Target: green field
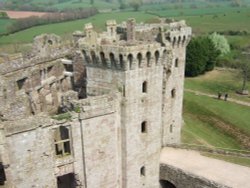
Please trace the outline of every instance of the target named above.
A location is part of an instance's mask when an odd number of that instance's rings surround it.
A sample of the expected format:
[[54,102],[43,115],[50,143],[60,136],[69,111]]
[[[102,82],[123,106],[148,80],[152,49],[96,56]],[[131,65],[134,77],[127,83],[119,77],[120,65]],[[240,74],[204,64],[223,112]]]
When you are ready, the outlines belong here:
[[8,19],[0,19],[0,34],[6,33],[7,32],[7,28],[13,21],[14,23],[14,20]]
[[[16,10],[18,10],[20,6],[24,5],[30,5],[34,7],[39,7],[41,11],[41,9],[48,10],[50,7],[50,9],[54,8],[60,10],[78,8],[85,8],[94,6],[95,7],[101,9],[117,9],[118,7],[119,6],[117,1],[111,2],[113,1],[94,0],[94,4],[92,5],[90,4],[90,0],[82,0],[82,2],[81,2],[78,0],[69,0],[64,2],[58,3],[57,1],[49,0],[26,0],[26,3],[21,2],[13,0],[11,1],[14,1],[13,5],[13,9]],[[9,2],[12,0],[8,0]]]
[[72,33],[77,30],[81,30],[83,31],[84,24],[89,23],[87,22],[92,22],[95,27],[99,30],[104,30],[105,28],[105,24],[106,20],[111,19],[116,19],[117,22],[120,22],[132,17],[136,19],[138,22],[145,21],[152,19],[156,16],[148,14],[141,12],[116,12],[114,13],[104,13],[85,19],[83,19],[75,21],[71,21],[62,23],[52,24],[34,27],[29,29],[5,36],[1,37],[0,40],[0,45],[14,43],[26,43],[31,42],[34,37],[43,33],[54,33],[59,35],[63,35],[67,34]]
[[[104,24],[107,19],[115,19],[119,22],[128,19],[126,18],[134,17],[138,22],[147,20],[153,18],[157,16],[166,17],[172,17],[178,19],[185,19],[189,25],[193,28],[194,33],[198,34],[207,33],[215,31],[226,31],[231,30],[235,31],[240,30],[245,30],[250,32],[250,24],[246,24],[250,21],[250,8],[240,8],[223,7],[219,8],[214,8],[192,9],[188,8],[180,9],[172,9],[161,11],[145,11],[136,12],[132,11],[128,12],[119,12],[101,13],[97,15],[87,19],[85,19],[67,22],[40,26],[35,27],[22,31],[16,33],[5,37],[0,37],[0,44],[16,43],[19,42],[24,43],[31,42],[33,37],[42,33],[55,33],[59,35],[63,35],[74,32],[76,30],[81,30],[86,22],[91,22],[98,28],[104,29]],[[245,46],[249,45],[250,41],[250,34],[245,36],[226,36],[232,44],[239,46]],[[181,16],[179,11],[183,14]],[[215,18],[214,16],[218,16]]]
[[79,0],[73,0],[75,1],[71,1],[63,3],[56,4],[51,7],[56,8],[60,10],[61,10],[69,8],[80,8],[93,7],[93,6],[99,9],[117,9],[119,6],[118,2],[107,2],[100,0],[94,0],[94,4],[92,5],[90,4],[90,0],[85,0],[82,2],[77,1]]

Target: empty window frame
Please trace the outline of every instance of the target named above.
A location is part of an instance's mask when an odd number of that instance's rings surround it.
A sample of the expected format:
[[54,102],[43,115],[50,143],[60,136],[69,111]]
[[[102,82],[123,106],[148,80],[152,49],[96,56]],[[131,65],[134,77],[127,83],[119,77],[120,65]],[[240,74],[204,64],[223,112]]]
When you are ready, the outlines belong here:
[[27,78],[24,78],[17,81],[17,86],[19,90],[23,89],[25,82]]
[[132,69],[133,67],[132,68],[133,64],[133,55],[131,54],[128,55],[129,69]]
[[141,133],[147,133],[147,122],[145,121],[144,120],[141,124]]
[[56,129],[55,128],[54,136],[55,152],[57,156],[61,157],[66,156],[71,154],[70,132],[69,127],[63,126],[61,126]]
[[0,186],[5,184],[6,178],[4,167],[3,163],[1,161],[0,164]]
[[147,88],[148,90],[147,85],[147,81],[144,81],[142,85],[142,91],[143,93],[147,93]]
[[171,92],[171,97],[174,98],[175,98],[176,94],[176,89],[172,89]]
[[175,60],[175,67],[178,67],[179,65],[179,59],[177,57]]
[[171,134],[173,131],[173,125],[171,124],[169,130]]
[[140,170],[140,174],[143,178],[146,174],[145,166],[142,166]]

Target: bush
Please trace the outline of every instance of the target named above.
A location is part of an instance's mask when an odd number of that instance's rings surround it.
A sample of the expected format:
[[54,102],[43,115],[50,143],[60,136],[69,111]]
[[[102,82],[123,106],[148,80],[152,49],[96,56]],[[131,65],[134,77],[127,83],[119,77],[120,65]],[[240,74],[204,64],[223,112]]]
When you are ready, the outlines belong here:
[[215,32],[214,33],[209,36],[209,37],[213,43],[215,47],[220,53],[221,56],[223,56],[229,53],[230,51],[230,47],[226,38],[222,35],[218,34]]
[[198,38],[193,38],[187,47],[186,66],[185,75],[188,76],[194,77],[204,73],[207,71],[211,71],[214,67],[219,54],[212,42],[209,37],[196,37]]
[[8,16],[6,12],[0,12],[0,18],[8,18]]

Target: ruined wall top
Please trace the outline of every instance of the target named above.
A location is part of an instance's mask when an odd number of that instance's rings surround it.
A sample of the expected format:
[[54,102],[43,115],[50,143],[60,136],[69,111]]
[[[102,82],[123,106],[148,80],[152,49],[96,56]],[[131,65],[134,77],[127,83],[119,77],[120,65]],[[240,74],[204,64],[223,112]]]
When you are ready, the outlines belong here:
[[72,48],[70,44],[68,43],[63,43],[60,37],[54,34],[44,34],[34,38],[31,51],[25,54],[18,53],[16,54],[0,54],[0,74],[4,75],[5,74],[22,69],[29,67],[48,61],[60,58],[65,56],[71,53],[72,52]]

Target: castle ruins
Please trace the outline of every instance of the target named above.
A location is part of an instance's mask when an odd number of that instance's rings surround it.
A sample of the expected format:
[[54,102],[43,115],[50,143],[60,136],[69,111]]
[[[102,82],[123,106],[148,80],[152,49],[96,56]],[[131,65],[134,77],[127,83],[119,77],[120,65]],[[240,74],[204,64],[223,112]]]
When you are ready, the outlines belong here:
[[186,47],[191,37],[191,28],[186,25],[184,21],[177,22],[162,20],[158,23],[151,24],[137,23],[133,18],[118,25],[115,20],[107,20],[106,25],[106,31],[98,34],[91,23],[85,25],[84,32],[77,32],[73,33],[74,43],[65,45],[59,36],[45,34],[34,38],[32,50],[26,54],[0,55],[0,187],[12,188],[72,188],[76,187],[87,188],[159,188],[159,159],[161,148],[169,144],[180,142],[180,134],[182,123],[183,90]]

